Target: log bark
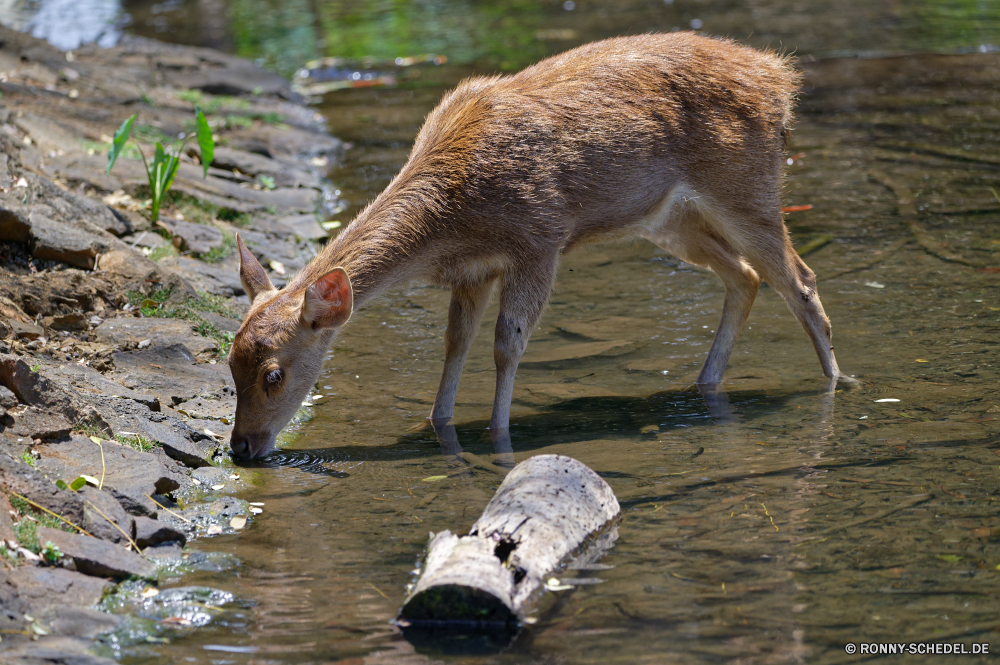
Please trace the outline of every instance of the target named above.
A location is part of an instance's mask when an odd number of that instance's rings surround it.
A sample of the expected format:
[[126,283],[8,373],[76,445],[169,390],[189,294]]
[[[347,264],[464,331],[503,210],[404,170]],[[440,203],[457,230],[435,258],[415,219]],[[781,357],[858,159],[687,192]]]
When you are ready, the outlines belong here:
[[515,632],[536,598],[543,592],[547,580],[578,557],[590,564],[594,558],[588,546],[595,545],[598,557],[614,543],[608,535],[621,511],[612,489],[593,470],[575,459],[558,455],[541,455],[521,463],[510,472],[467,536],[457,536],[448,531],[432,534],[422,572],[400,612],[400,623],[405,626],[478,627],[494,630],[500,626]]

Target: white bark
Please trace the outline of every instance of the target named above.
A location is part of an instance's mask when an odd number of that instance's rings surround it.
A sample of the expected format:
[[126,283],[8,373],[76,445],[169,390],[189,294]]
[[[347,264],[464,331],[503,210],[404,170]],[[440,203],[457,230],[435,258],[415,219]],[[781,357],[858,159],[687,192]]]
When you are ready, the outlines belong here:
[[[543,589],[547,580],[576,555],[580,555],[614,522],[620,511],[619,503],[610,487],[591,469],[575,459],[558,455],[544,455],[531,458],[515,467],[508,475],[468,535],[460,537],[446,531],[432,535],[422,573],[400,612],[400,619],[411,624],[503,624],[514,626],[526,615],[532,601]],[[598,549],[602,552],[613,544],[614,538],[601,537]]]

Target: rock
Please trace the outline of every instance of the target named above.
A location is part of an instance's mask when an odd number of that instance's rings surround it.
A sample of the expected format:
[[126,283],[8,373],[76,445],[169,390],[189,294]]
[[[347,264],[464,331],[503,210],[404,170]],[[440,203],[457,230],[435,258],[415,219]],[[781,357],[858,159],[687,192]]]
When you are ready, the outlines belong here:
[[220,444],[212,437],[205,436],[204,438],[195,441],[178,438],[161,444],[164,451],[169,457],[191,467],[198,467],[209,465],[220,448]]
[[204,487],[208,488],[218,484],[225,484],[227,480],[227,475],[224,470],[216,467],[203,467],[192,471],[192,478],[199,481]]
[[6,665],[118,665],[115,660],[92,655],[90,651],[93,644],[88,640],[62,635],[49,635],[38,639],[9,645],[0,652],[0,660]]
[[311,240],[324,239],[329,238],[329,234],[318,224],[315,214],[298,214],[279,217],[276,222],[289,229],[298,237]]
[[4,319],[6,324],[17,337],[30,340],[34,340],[44,335],[44,329],[40,326],[30,323],[23,323],[15,319]]
[[122,240],[131,246],[144,247],[151,249],[158,249],[169,245],[168,241],[158,234],[150,231],[144,231],[135,233],[122,237]]
[[125,386],[137,391],[156,395],[164,406],[174,407],[203,393],[216,393],[227,386],[234,389],[230,372],[224,364],[198,364],[185,344],[175,343],[168,346],[154,346],[130,352],[121,352],[113,355],[116,369],[112,377]]
[[11,433],[17,436],[26,438],[48,440],[68,437],[75,423],[62,414],[48,409],[31,406],[26,406],[16,412],[9,412],[13,419],[13,424],[10,429]]
[[283,240],[273,234],[249,230],[239,230],[240,236],[246,245],[260,262],[267,267],[271,261],[277,261],[283,264],[287,274],[300,269],[306,264],[293,240]]
[[82,151],[75,136],[55,122],[44,117],[30,113],[22,113],[14,120],[14,124],[32,139],[41,151],[47,153],[51,152],[78,153]]
[[156,567],[142,557],[121,547],[98,539],[46,527],[38,527],[38,534],[41,542],[51,541],[67,556],[72,558],[78,572],[100,577],[122,578],[132,576],[155,580]]
[[[103,453],[104,487],[122,506],[129,513],[147,514],[156,508],[150,506],[149,496],[156,494],[166,494],[180,488],[180,483],[153,453],[138,451],[110,440],[102,441]],[[59,478],[69,482],[83,474],[101,478],[102,468],[101,449],[87,437],[78,436],[65,443],[39,445],[34,448],[40,457],[37,463],[38,468],[52,478]]]
[[107,424],[96,410],[77,395],[62,389],[45,377],[42,373],[33,371],[29,365],[16,356],[0,353],[0,383],[12,391],[20,402],[63,417],[68,422],[88,422],[100,428],[107,428]]
[[203,336],[196,332],[197,323],[180,319],[142,318],[123,317],[114,319],[108,319],[98,326],[95,332],[99,340],[107,343],[123,345],[130,342],[137,343],[147,339],[151,341],[150,347],[162,347],[181,346],[191,355],[195,356],[218,350],[218,344],[215,340]]
[[24,463],[13,459],[4,453],[0,453],[0,487],[6,492],[19,494],[78,525],[83,523],[84,515],[84,504],[80,496],[73,492],[60,489],[36,470]]
[[216,295],[232,297],[245,294],[239,278],[239,260],[234,256],[214,264],[208,264],[189,257],[179,256],[171,256],[163,259],[159,265],[166,267],[176,272],[193,285],[196,289]]
[[46,377],[64,390],[76,392],[80,398],[85,399],[99,411],[116,432],[120,429],[130,430],[116,427],[102,407],[102,402],[109,399],[129,399],[143,405],[152,411],[161,411],[160,400],[154,395],[147,393],[139,393],[111,380],[104,375],[89,367],[76,363],[61,363],[54,365],[46,366],[44,371]]
[[89,326],[88,317],[80,313],[72,313],[68,315],[44,317],[43,322],[47,328],[63,331],[82,331],[88,329]]
[[11,408],[15,407],[18,404],[17,399],[13,392],[8,388],[6,386],[0,385],[0,407]]
[[58,261],[87,270],[93,269],[96,257],[103,245],[101,241],[85,231],[59,222],[38,211],[32,211],[28,217],[30,224],[30,234],[29,247],[35,258]]
[[[28,604],[19,597],[16,583],[4,569],[0,567],[0,630],[6,631],[23,630],[25,623],[23,616],[28,611]],[[5,655],[0,649],[0,659]]]
[[213,325],[222,332],[227,332],[236,333],[241,325],[241,321],[234,319],[212,312],[201,312],[200,315],[209,323]]
[[222,247],[224,242],[224,235],[220,230],[210,226],[165,218],[161,218],[158,224],[169,231],[176,241],[180,239],[179,250],[188,251],[198,254],[205,254]]
[[[276,186],[283,187],[303,187],[319,189],[320,185],[319,177],[300,167],[256,153],[224,147],[216,147],[213,156],[212,166],[229,171],[237,171],[248,176],[258,178],[264,176],[272,178]],[[197,149],[190,149],[189,153],[201,155]]]
[[190,297],[197,297],[195,289],[182,277],[167,267],[156,264],[135,250],[127,248],[112,250],[101,255],[99,268],[112,282],[126,290],[133,290],[148,293],[152,286],[170,289],[171,294],[167,302],[178,302]]
[[[229,419],[233,418],[235,411],[235,396],[225,399],[210,399],[199,396],[184,402],[176,407],[177,411],[193,419],[200,420],[209,420],[220,421],[224,418]],[[219,432],[214,429],[212,431],[218,434]]]
[[87,607],[55,607],[45,612],[41,612],[39,618],[57,635],[91,639],[116,628],[122,624],[123,617]]
[[96,537],[111,542],[119,544],[128,544],[128,538],[134,538],[135,528],[134,519],[112,495],[88,485],[78,490],[85,503],[84,512],[85,516],[83,527],[87,532]]
[[21,566],[10,573],[10,578],[16,586],[21,601],[27,604],[31,611],[38,613],[55,605],[90,607],[96,605],[113,585],[110,581],[93,577],[69,570],[53,567],[35,567]]
[[184,533],[158,520],[138,516],[135,520],[136,531],[135,540],[140,549],[168,542],[178,542],[182,545],[188,541]]
[[13,528],[13,523],[11,514],[12,507],[4,493],[0,493],[0,541],[12,541],[16,540]]

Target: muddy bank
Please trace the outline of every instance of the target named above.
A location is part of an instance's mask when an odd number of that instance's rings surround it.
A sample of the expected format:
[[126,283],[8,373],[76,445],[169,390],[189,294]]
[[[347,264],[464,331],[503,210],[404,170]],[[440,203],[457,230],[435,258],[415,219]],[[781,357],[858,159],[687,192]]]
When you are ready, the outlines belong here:
[[[225,495],[245,482],[226,467],[235,395],[225,356],[248,302],[238,279],[234,240],[237,230],[277,284],[315,255],[317,243],[327,235],[318,222],[336,201],[324,184],[325,170],[342,146],[323,131],[322,118],[301,105],[285,80],[240,59],[212,51],[132,39],[113,49],[65,52],[25,35],[0,28],[0,491],[0,658],[5,662],[106,662],[90,653],[93,639],[141,616],[155,625],[145,635],[197,625],[178,608],[209,603],[200,590],[159,598],[157,581],[201,565],[233,565],[194,561],[182,548],[189,539],[242,529],[259,509]],[[150,224],[147,183],[137,149],[125,154],[110,175],[105,172],[111,135],[126,116],[137,113],[134,133],[146,151],[157,140],[169,145],[189,130],[195,103],[207,113],[218,147],[205,179],[196,151],[186,154],[159,223]],[[122,580],[133,580],[115,593],[112,587]]]

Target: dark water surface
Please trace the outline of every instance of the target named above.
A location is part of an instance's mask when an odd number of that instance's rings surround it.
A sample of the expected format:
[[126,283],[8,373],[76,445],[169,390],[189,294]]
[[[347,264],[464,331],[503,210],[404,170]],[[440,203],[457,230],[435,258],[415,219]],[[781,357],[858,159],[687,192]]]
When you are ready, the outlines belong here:
[[[235,572],[195,573],[175,582],[221,588],[241,601],[224,607],[206,627],[176,634],[170,645],[129,646],[120,656],[126,663],[525,663],[854,662],[844,645],[875,642],[987,642],[1000,653],[1000,353],[1000,54],[1000,10],[995,2],[798,2],[787,0],[576,3],[571,11],[556,2],[266,2],[205,0],[158,9],[177,41],[217,43],[277,62],[289,42],[305,57],[323,54],[391,58],[428,52],[449,55],[449,65],[416,67],[397,87],[356,89],[327,94],[320,107],[334,134],[354,144],[330,174],[348,203],[343,223],[382,189],[406,158],[414,134],[443,91],[468,73],[516,67],[594,37],[691,26],[798,53],[807,79],[789,155],[786,205],[814,207],[787,215],[798,244],[828,240],[805,258],[818,275],[842,370],[865,381],[863,390],[825,395],[818,362],[803,332],[773,290],[762,289],[725,376],[731,413],[712,412],[691,385],[710,345],[722,303],[723,289],[715,276],[684,265],[643,241],[584,249],[565,258],[552,301],[525,354],[516,383],[511,432],[516,461],[544,452],[572,455],[598,471],[613,487],[625,510],[618,543],[603,561],[602,582],[550,594],[513,646],[502,653],[466,655],[412,647],[391,624],[431,530],[467,531],[502,478],[449,454],[425,425],[441,369],[448,291],[415,283],[358,313],[332,350],[311,414],[286,447],[244,474],[255,485],[243,497],[266,505],[243,534],[195,541],[195,550],[232,553],[242,562]],[[461,448],[486,460],[496,459],[485,426],[493,399],[492,319],[488,313],[466,367],[454,419]],[[153,6],[128,2],[135,30],[155,32],[142,18]],[[196,29],[200,11],[225,17],[219,30]],[[903,57],[832,57],[843,52],[910,54]],[[934,662],[986,662],[982,656],[951,656]]]

